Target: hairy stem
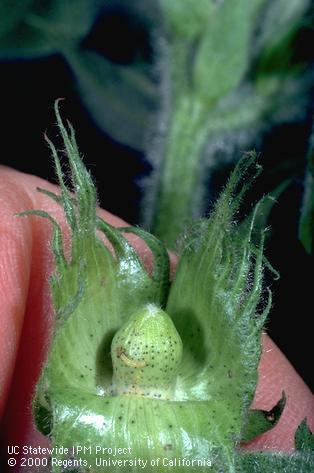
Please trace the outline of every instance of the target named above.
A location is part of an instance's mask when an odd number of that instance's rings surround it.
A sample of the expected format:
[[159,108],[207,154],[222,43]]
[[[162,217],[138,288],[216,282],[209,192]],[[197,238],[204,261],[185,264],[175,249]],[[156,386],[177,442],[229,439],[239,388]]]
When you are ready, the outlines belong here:
[[198,163],[207,135],[207,126],[204,117],[204,108],[201,102],[191,95],[184,96],[177,101],[176,106],[171,116],[169,129],[165,141],[164,163],[159,178],[159,184],[157,194],[158,200],[154,214],[152,231],[158,237],[164,240],[170,248],[174,247],[177,237],[182,231],[184,223],[190,219],[196,202],[200,195],[195,193],[198,180]]

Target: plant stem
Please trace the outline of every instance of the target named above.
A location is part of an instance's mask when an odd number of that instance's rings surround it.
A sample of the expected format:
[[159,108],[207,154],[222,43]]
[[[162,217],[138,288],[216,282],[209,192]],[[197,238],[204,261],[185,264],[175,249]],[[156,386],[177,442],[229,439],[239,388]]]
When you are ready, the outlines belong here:
[[157,201],[153,219],[153,226],[152,231],[156,236],[165,241],[170,248],[174,247],[177,237],[182,231],[185,223],[190,219],[197,201],[200,197],[198,187],[198,176],[199,168],[198,164],[203,146],[207,137],[206,110],[202,103],[191,94],[183,96],[177,100],[169,121],[169,127],[165,140],[163,167],[160,172],[157,193]]

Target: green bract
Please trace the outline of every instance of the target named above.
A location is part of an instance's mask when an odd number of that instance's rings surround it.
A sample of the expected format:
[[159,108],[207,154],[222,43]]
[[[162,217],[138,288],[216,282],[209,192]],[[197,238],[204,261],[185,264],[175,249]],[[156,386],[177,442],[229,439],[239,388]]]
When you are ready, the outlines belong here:
[[[263,269],[265,262],[263,255],[264,230],[253,232],[261,204],[257,205],[249,218],[240,224],[235,224],[235,216],[244,193],[259,170],[254,155],[246,155],[235,168],[209,219],[199,223],[185,239],[175,278],[169,290],[169,258],[166,250],[156,238],[139,228],[114,228],[96,215],[96,191],[90,176],[80,159],[72,127],[67,131],[61,120],[56,102],[56,114],[70,167],[74,196],[65,185],[57,152],[50,142],[61,190],[60,196],[41,189],[62,206],[71,232],[71,257],[64,256],[63,237],[59,224],[43,211],[26,212],[49,218],[54,226],[52,247],[55,257],[56,267],[51,283],[56,319],[53,341],[37,387],[34,403],[34,412],[38,429],[49,437],[55,449],[51,463],[52,473],[61,473],[67,465],[77,472],[167,472],[220,472],[251,471],[256,458],[238,454],[237,447],[242,437],[246,440],[272,426],[260,413],[248,413],[257,380],[257,365],[261,354],[260,334],[271,303],[270,290],[263,291]],[[143,265],[138,255],[125,237],[128,232],[141,236],[152,252],[153,262],[150,273]],[[103,242],[103,235],[110,242],[113,252]],[[122,449],[115,456],[107,448]]]

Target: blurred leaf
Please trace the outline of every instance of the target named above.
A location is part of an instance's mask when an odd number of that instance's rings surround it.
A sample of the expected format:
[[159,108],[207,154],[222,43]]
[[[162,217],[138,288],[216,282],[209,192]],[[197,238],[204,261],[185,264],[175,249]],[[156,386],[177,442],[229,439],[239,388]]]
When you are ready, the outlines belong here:
[[309,154],[308,155],[308,164],[305,176],[304,187],[304,192],[302,205],[300,222],[299,227],[299,237],[305,249],[309,254],[313,253],[314,243],[314,132],[312,132]]
[[245,83],[226,98],[217,103],[217,106],[208,112],[208,121],[211,134],[246,129],[249,135],[252,127],[258,125],[263,127],[267,124],[283,121],[289,121],[302,113],[305,105],[309,88],[311,86],[313,75],[305,76],[286,76],[285,78],[275,75],[273,76],[266,76],[261,80],[254,84]]
[[305,13],[311,3],[311,0],[267,0],[264,12],[262,16],[263,20],[260,24],[254,49],[256,53],[265,47],[265,54],[269,54],[271,49],[281,42],[288,32],[294,30],[300,23],[301,18]]
[[23,58],[30,58],[52,54],[56,52],[54,47],[48,43],[45,37],[38,31],[22,22],[17,31],[16,29],[4,37],[0,39],[0,59]]
[[[19,11],[19,15],[11,16],[11,28],[6,27],[0,39],[0,57],[9,58],[15,57],[19,58],[23,57],[31,57],[59,52],[69,47],[73,47],[73,43],[80,41],[87,33],[91,27],[96,13],[98,2],[95,0],[51,0],[35,1],[26,0],[23,4],[23,8]],[[0,14],[3,7],[0,3]],[[10,9],[6,6],[6,9],[12,11]]]
[[27,12],[34,2],[34,0],[15,0],[14,2],[11,0],[1,0],[0,5],[0,19],[1,17],[0,25],[0,38],[8,33],[19,24],[24,17]]
[[45,35],[52,41],[57,43],[67,41],[79,41],[85,36],[91,27],[95,16],[95,1],[85,0],[46,0],[38,4],[38,6],[31,15],[27,18],[27,22],[35,28],[42,30]]
[[209,107],[217,100],[224,96],[238,85],[247,67],[249,58],[250,36],[254,28],[255,17],[258,9],[267,0],[241,0],[224,2],[209,0],[203,0],[196,2],[192,0],[174,0],[170,2],[166,0],[160,0],[161,7],[165,22],[167,36],[171,53],[171,66],[175,90],[171,90],[174,94],[191,92],[207,102]]
[[195,84],[196,93],[208,101],[209,104],[227,94],[237,86],[242,78],[248,63],[249,40],[252,28],[251,21],[251,9],[249,0],[239,0],[236,2],[225,2],[216,6],[209,18],[209,20],[199,45],[195,59],[193,75]]
[[77,85],[81,98],[88,108],[97,125],[116,140],[136,149],[142,149],[144,145],[144,137],[153,113],[156,111],[158,100],[157,88],[153,84],[144,68],[139,65],[123,66],[111,63],[102,56],[91,51],[73,50],[66,53],[66,58],[75,73]]
[[260,27],[260,31],[255,42],[253,53],[257,60],[256,69],[254,73],[257,77],[276,74],[286,75],[299,74],[304,72],[305,66],[295,55],[295,48],[296,40],[302,26],[306,25],[310,20],[310,14],[305,15],[310,2],[306,0],[297,1],[293,0],[282,2],[282,0],[278,0],[269,4],[264,13],[264,19],[261,23]]
[[169,35],[177,38],[191,41],[197,39],[202,34],[204,29],[206,29],[209,16],[211,15],[214,5],[212,0],[171,0],[173,1],[165,0],[160,0],[160,5],[163,12],[167,30]]

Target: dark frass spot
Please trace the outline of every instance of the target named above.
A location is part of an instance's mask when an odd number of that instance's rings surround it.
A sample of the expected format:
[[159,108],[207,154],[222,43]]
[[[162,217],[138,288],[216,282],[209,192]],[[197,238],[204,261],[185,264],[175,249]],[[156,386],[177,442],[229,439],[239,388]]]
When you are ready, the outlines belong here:
[[173,445],[171,444],[167,444],[164,446],[164,450],[166,451],[170,451],[173,450]]

